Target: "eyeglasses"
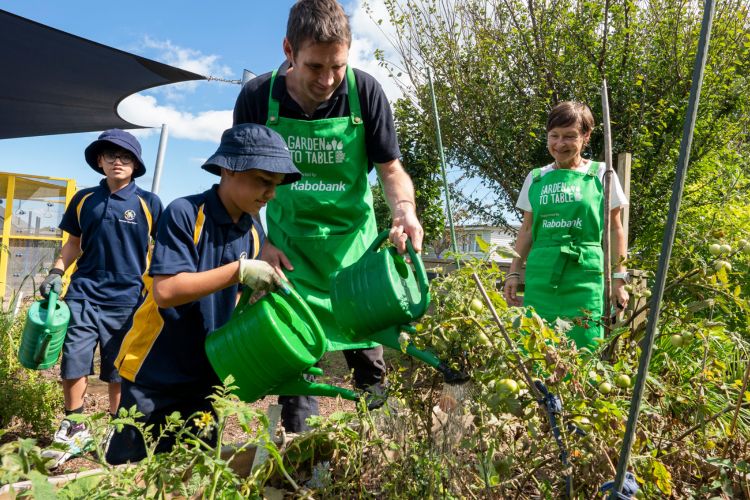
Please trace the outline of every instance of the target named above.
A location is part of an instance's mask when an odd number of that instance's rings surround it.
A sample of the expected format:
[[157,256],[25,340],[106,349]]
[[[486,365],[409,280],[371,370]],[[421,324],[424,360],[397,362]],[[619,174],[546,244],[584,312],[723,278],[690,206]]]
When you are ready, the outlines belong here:
[[102,153],[102,156],[107,163],[114,164],[118,158],[123,165],[128,165],[134,162],[135,159],[134,156],[128,153],[122,152],[115,153],[110,151],[106,151]]

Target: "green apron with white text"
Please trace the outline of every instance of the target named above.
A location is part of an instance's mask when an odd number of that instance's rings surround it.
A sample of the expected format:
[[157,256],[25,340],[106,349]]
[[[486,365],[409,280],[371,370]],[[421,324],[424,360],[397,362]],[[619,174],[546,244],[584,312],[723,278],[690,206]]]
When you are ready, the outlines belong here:
[[[315,120],[298,120],[279,116],[279,103],[270,94],[267,125],[283,137],[289,149],[295,164],[302,173],[302,178],[295,183],[277,187],[275,199],[270,201],[267,208],[268,234],[270,242],[284,252],[294,267],[294,271],[284,271],[297,291],[307,302],[320,322],[329,341],[329,350],[373,347],[378,344],[371,342],[350,343],[347,336],[340,330],[331,312],[330,287],[330,273],[358,261],[378,235],[372,203],[372,195],[367,178],[369,164],[366,151],[364,126],[353,70],[348,66],[346,73],[350,114],[344,117]],[[275,70],[271,80],[271,90],[277,75]]]
[[539,168],[532,170],[532,183],[529,189],[529,198],[532,209],[532,248],[527,260],[525,279],[524,306],[533,306],[540,316],[552,323],[557,317],[573,322],[574,327],[567,335],[574,340],[578,348],[595,348],[598,343],[594,340],[603,336],[600,322],[603,306],[603,254],[601,244],[603,229],[603,193],[602,184],[598,177],[599,163],[592,162],[587,172],[582,172],[569,169],[555,169],[542,176]]

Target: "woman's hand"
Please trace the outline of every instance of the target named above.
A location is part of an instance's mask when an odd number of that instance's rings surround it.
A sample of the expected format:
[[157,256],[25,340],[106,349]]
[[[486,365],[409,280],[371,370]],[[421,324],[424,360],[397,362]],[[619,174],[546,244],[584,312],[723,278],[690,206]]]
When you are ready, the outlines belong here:
[[517,293],[518,291],[518,286],[520,282],[520,277],[516,276],[511,276],[506,278],[503,290],[504,297],[506,301],[509,306],[522,306],[523,302],[522,298],[518,297]]
[[629,300],[629,293],[625,289],[625,281],[621,279],[615,279],[612,284],[612,294],[610,298],[611,302],[615,307],[617,312],[621,312],[627,307]]

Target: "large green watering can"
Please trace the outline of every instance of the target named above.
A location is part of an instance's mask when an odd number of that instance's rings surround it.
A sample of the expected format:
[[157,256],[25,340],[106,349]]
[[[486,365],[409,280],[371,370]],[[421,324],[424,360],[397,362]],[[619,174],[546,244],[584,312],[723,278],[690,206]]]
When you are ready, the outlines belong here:
[[58,295],[52,290],[47,300],[34,301],[28,312],[27,317],[18,352],[19,361],[26,368],[39,370],[50,368],[57,362],[64,340],[71,312],[65,303],[58,300]]
[[[331,299],[333,316],[352,342],[367,340],[374,341],[397,350],[401,349],[399,338],[401,331],[416,332],[409,324],[424,315],[430,303],[429,284],[422,259],[415,251],[409,239],[405,242],[414,270],[394,247],[379,249],[387,239],[390,231],[386,230],[380,233],[366,253],[356,262],[331,274]],[[406,354],[416,358],[441,371],[447,382],[460,382],[467,379],[466,375],[451,369],[431,352],[419,350],[410,342],[406,348]]]
[[251,402],[270,394],[283,395],[299,395],[340,396],[352,400],[358,400],[359,395],[352,390],[305,380],[303,374],[322,375],[323,371],[314,366],[324,354],[327,342],[319,322],[303,299],[293,290],[269,293],[253,304],[247,304],[252,291],[245,289],[239,303],[228,323],[207,336],[205,346],[207,355],[214,370],[222,381],[231,374],[237,387],[235,393],[242,401]]

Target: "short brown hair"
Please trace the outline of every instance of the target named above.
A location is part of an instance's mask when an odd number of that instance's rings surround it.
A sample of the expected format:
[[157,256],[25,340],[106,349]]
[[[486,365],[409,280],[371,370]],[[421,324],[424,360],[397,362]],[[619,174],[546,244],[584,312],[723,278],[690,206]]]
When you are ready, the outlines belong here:
[[348,48],[351,44],[351,33],[348,17],[339,3],[335,0],[298,0],[290,10],[287,27],[286,37],[295,53],[300,49],[305,42],[310,41],[314,43],[337,43],[346,44]]
[[577,126],[583,135],[589,134],[594,129],[594,118],[590,108],[586,104],[575,101],[564,101],[556,105],[551,111],[548,117],[546,125],[546,131],[548,132],[554,128],[561,127]]

